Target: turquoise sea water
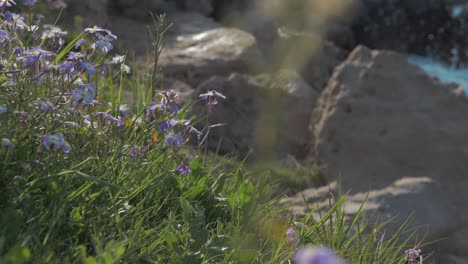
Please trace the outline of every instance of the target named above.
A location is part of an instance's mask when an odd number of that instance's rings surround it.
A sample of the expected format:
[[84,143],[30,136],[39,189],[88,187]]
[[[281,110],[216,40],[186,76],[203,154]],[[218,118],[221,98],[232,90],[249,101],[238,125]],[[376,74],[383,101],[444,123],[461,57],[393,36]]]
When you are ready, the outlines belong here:
[[409,61],[417,65],[430,75],[439,79],[440,81],[450,83],[456,83],[463,87],[467,96],[468,94],[468,68],[457,69],[449,65],[438,62],[430,58],[413,55],[409,55],[408,58]]

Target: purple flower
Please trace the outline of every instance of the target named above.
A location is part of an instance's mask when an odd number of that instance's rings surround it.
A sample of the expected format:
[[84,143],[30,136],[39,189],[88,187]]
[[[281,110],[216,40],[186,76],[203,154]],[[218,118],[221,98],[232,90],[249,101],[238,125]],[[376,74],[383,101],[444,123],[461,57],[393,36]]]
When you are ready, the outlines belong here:
[[7,108],[6,105],[0,105],[0,113],[4,113],[7,112]]
[[172,133],[167,134],[165,138],[167,146],[168,145],[174,147],[174,146],[178,146],[182,144],[183,144],[183,138],[181,134],[179,134],[171,132]]
[[181,124],[186,126],[191,122],[188,120],[184,119],[180,120],[172,119],[169,122],[170,126],[174,127],[178,125],[179,124]]
[[298,243],[299,241],[299,237],[298,233],[295,229],[291,227],[292,228],[288,228],[286,232],[286,236],[287,236],[289,242],[294,243]]
[[86,42],[86,40],[82,38],[80,39],[75,43],[75,47],[76,49],[81,46],[85,44]]
[[95,97],[96,89],[95,89],[93,84],[85,84],[85,85],[74,90],[72,94],[73,100],[77,103],[81,101],[82,100],[85,104],[89,105],[92,104]]
[[218,98],[227,99],[225,98],[227,97],[220,93],[215,90],[211,90],[204,94],[200,94],[199,96],[202,100],[206,101],[206,104],[208,108],[208,112],[211,112],[211,108],[215,105],[218,104]]
[[146,153],[148,151],[148,147],[147,146],[143,146],[140,148],[140,152],[142,153]]
[[119,106],[119,112],[122,113],[120,114],[124,116],[128,115],[129,111],[129,106],[127,104],[123,104]]
[[53,56],[53,53],[49,51],[44,50],[38,47],[34,47],[24,51],[22,55],[18,58],[18,60],[23,62],[26,66],[30,66],[37,62],[38,61]]
[[[18,14],[9,12],[8,11],[4,13],[5,23],[9,28],[14,29],[24,29],[28,27],[24,21],[24,17]],[[11,1],[6,0],[6,3],[8,7],[8,2],[16,4],[14,1],[9,0]],[[2,8],[2,2],[5,2],[5,0],[0,0],[0,8]]]
[[147,146],[143,146],[139,148],[138,146],[133,146],[129,154],[129,155],[138,159],[140,159],[142,155],[148,151],[148,147]]
[[165,132],[165,131],[169,130],[170,126],[170,125],[167,121],[163,121],[160,125],[160,127],[161,131]]
[[114,122],[115,122],[116,126],[119,127],[125,125],[125,122],[119,118],[113,117],[112,115],[108,114],[107,117],[109,121]]
[[194,127],[190,126],[188,126],[189,130],[189,133],[192,133],[196,135],[199,140],[203,134],[203,133],[199,131],[199,130]]
[[104,32],[108,34],[111,34],[111,31],[95,25],[91,28],[85,28],[85,30],[84,31],[88,33],[95,34],[99,32]]
[[45,98],[43,102],[41,99],[37,99],[36,101],[36,105],[39,106],[40,110],[44,112],[56,110],[57,108],[50,100],[49,98]]
[[60,150],[65,153],[69,153],[71,150],[71,146],[65,141],[64,137],[60,134],[47,134],[42,136],[42,143],[49,151],[53,146],[56,150]]
[[119,118],[114,117],[110,114],[107,112],[96,112],[95,115],[97,116],[101,116],[101,118],[105,118],[109,121],[111,122],[115,122],[117,127],[119,127],[125,125],[125,122]]
[[107,36],[103,36],[99,33],[96,33],[97,36],[99,36],[99,39],[93,44],[91,46],[92,49],[98,48],[101,49],[102,52],[106,53],[113,49],[113,44],[112,46],[111,41],[114,39],[108,35]]
[[5,31],[0,29],[0,44],[4,43],[10,40],[11,38],[10,34],[9,33]]
[[87,74],[92,75],[94,75],[96,73],[96,69],[94,64],[91,62],[80,62],[80,64],[81,68],[85,70]]
[[5,147],[10,148],[14,148],[15,146],[9,139],[5,138],[3,138],[2,141],[2,146]]
[[78,60],[84,58],[86,55],[84,53],[80,52],[69,52],[68,55],[68,59],[71,60]]
[[166,105],[162,104],[158,104],[154,102],[151,102],[151,104],[148,108],[148,111],[154,112],[152,111],[158,110],[165,111],[166,109]]
[[44,30],[42,33],[41,38],[42,40],[49,39],[57,40],[60,46],[64,44],[64,40],[61,38],[67,34],[69,33],[65,31],[62,31],[59,27],[52,25],[44,25]]
[[26,0],[24,3],[25,6],[34,6],[36,4],[37,0]]
[[74,72],[75,68],[75,63],[71,61],[66,61],[61,64],[55,66],[56,69],[61,72],[67,72],[71,73]]
[[346,264],[346,262],[337,256],[334,251],[327,247],[319,246],[321,247],[306,247],[301,249],[295,254],[294,259],[294,264]]
[[0,8],[9,7],[13,6],[11,5],[16,5],[15,1],[11,0],[0,0]]
[[421,254],[421,250],[419,249],[407,249],[409,250],[405,250],[406,258],[406,262],[404,263],[413,264],[422,264],[423,262],[423,257]]
[[190,173],[190,168],[186,165],[184,163],[180,163],[176,169],[174,170],[177,172],[183,175],[186,175]]

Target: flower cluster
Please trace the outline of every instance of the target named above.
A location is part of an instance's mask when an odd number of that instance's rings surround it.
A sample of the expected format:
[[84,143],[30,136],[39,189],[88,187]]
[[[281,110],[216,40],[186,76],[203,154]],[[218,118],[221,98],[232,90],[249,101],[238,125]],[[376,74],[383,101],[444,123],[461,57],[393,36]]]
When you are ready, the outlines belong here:
[[407,264],[422,264],[423,262],[423,257],[420,249],[407,249],[409,250],[405,250],[406,257],[405,262]]
[[41,142],[44,147],[48,150],[52,150],[54,149],[57,151],[61,151],[64,153],[70,153],[71,151],[71,147],[69,143],[65,141],[64,137],[60,134],[46,134],[40,137],[41,141]]
[[[56,151],[67,154],[71,152],[72,147],[64,138],[65,133],[57,129],[56,124],[64,124],[63,128],[84,126],[90,128],[100,127],[104,128],[121,127],[125,125],[122,117],[127,110],[113,109],[118,115],[113,115],[109,112],[100,112],[95,108],[101,104],[98,97],[100,92],[95,84],[104,77],[98,75],[109,70],[130,73],[130,67],[125,64],[125,56],[115,54],[111,56],[107,54],[114,48],[112,42],[118,39],[111,31],[97,26],[86,28],[74,42],[67,46],[64,37],[69,33],[54,25],[42,25],[43,16],[34,16],[31,11],[27,19],[19,14],[7,10],[18,2],[11,0],[0,0],[0,66],[2,70],[2,75],[8,79],[8,87],[18,87],[14,89],[6,88],[6,93],[1,95],[0,102],[0,113],[8,113],[8,109],[16,109],[12,113],[17,116],[18,124],[22,126],[29,126],[35,123],[36,135],[38,135],[39,150]],[[38,0],[26,0],[22,3],[31,10]],[[23,103],[20,108],[18,103],[23,100],[30,100],[29,105],[35,108],[29,108]],[[27,94],[38,94],[40,98],[23,97]],[[27,87],[36,87],[32,93],[20,89],[30,89]],[[46,3],[51,5],[61,1],[50,1]],[[55,133],[46,133],[52,129]]]

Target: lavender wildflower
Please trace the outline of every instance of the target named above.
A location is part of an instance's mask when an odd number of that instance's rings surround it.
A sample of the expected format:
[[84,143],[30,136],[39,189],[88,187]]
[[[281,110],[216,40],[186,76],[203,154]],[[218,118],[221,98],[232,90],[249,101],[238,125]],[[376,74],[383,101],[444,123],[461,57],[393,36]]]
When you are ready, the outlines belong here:
[[75,48],[77,49],[79,47],[83,46],[86,42],[86,40],[82,38],[78,40],[75,44]]
[[409,250],[405,250],[406,258],[405,263],[408,264],[422,264],[423,262],[423,257],[421,254],[421,250],[419,249],[407,249]]
[[96,90],[93,84],[85,84],[85,85],[74,90],[72,94],[73,100],[74,98],[75,103],[82,101],[86,104],[88,105],[92,104],[95,97]]
[[183,144],[183,138],[181,134],[179,134],[171,132],[172,133],[167,134],[165,138],[167,146],[168,145],[174,147],[174,146],[178,146],[182,144]]
[[61,38],[69,32],[63,31],[58,27],[51,25],[44,25],[45,30],[43,32],[41,36],[41,38],[42,40],[49,39],[57,40],[60,46],[61,46],[64,44],[64,40]]
[[142,155],[148,151],[148,147],[147,146],[143,146],[139,148],[138,146],[133,146],[129,154],[131,156],[137,158],[135,159],[140,159]]
[[110,114],[107,112],[96,112],[95,115],[97,116],[101,116],[101,118],[105,118],[109,121],[111,122],[115,122],[116,126],[119,127],[125,125],[125,122],[119,118],[114,117]]
[[114,39],[108,35],[106,36],[101,35],[103,34],[97,33],[96,32],[96,37],[97,35],[98,39],[95,43],[91,45],[91,47],[93,50],[97,48],[101,49],[102,52],[106,53],[113,49],[113,47],[111,43]]
[[[4,13],[5,23],[10,29],[25,29],[28,27],[24,21],[24,17],[18,14],[9,12],[8,11]],[[1,7],[1,1],[3,0],[0,0],[0,9]],[[8,0],[6,1],[8,5]],[[10,2],[14,2],[10,0]]]
[[128,115],[129,111],[130,110],[128,105],[127,104],[123,104],[119,106],[119,110],[120,114],[124,116]]
[[56,69],[60,72],[66,72],[71,73],[75,71],[75,63],[74,63],[71,61],[66,61],[60,64],[55,66]]
[[176,169],[175,168],[175,172],[179,172],[177,173],[184,175],[188,175],[190,172],[190,168],[186,165],[184,163],[180,163]]
[[9,7],[13,6],[11,5],[16,5],[15,1],[11,0],[0,0],[0,8]]
[[289,242],[294,243],[298,243],[299,241],[299,237],[298,233],[295,229],[291,227],[292,228],[288,228],[286,232],[286,236],[287,236]]
[[203,136],[203,133],[199,131],[199,130],[192,126],[188,126],[189,130],[189,133],[192,133],[196,135],[198,139],[202,138],[200,137]]
[[108,34],[111,34],[111,31],[95,25],[91,28],[85,28],[85,30],[84,31],[88,33],[95,34],[99,32],[104,32]]
[[6,113],[7,112],[7,108],[6,105],[0,105],[0,113]]
[[306,247],[301,249],[295,254],[294,259],[294,264],[346,264],[346,262],[337,256],[330,248],[321,246],[319,247]]
[[25,6],[34,6],[36,4],[37,0],[26,0],[24,3]]
[[85,70],[87,74],[92,75],[96,74],[96,70],[95,65],[91,62],[80,62],[80,64],[81,68]]
[[45,58],[53,56],[53,53],[49,51],[44,50],[38,47],[33,47],[33,48],[25,50],[22,55],[18,58],[18,60],[23,62],[26,66],[30,66],[36,63],[36,62]]
[[84,53],[80,52],[72,52],[72,51],[68,53],[68,59],[71,60],[79,60],[85,57],[86,55]]
[[125,125],[125,122],[119,118],[113,117],[112,115],[108,114],[107,117],[109,121],[114,122],[115,122],[116,126],[119,127]]
[[44,101],[40,100],[42,99],[37,99],[36,101],[36,105],[39,106],[40,110],[44,112],[56,110],[57,108],[50,100],[49,98],[44,98]]
[[169,122],[165,121],[163,121],[160,125],[160,130],[164,132],[168,130],[169,130],[170,126]]
[[211,108],[215,105],[218,104],[218,98],[227,99],[225,98],[227,97],[220,93],[215,90],[211,90],[204,94],[200,94],[199,97],[206,102],[208,108],[208,112],[211,112]]
[[11,148],[15,148],[15,146],[9,139],[5,138],[3,138],[2,141],[2,146],[4,147]]
[[69,153],[71,150],[71,146],[65,141],[64,137],[60,134],[47,134],[42,136],[42,143],[49,151],[53,146],[56,150],[60,150],[65,153]]

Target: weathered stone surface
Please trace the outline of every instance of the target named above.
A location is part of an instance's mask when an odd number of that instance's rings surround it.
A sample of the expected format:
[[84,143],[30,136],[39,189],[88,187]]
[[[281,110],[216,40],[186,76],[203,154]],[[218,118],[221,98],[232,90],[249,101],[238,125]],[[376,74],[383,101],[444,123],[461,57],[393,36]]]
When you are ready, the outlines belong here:
[[288,153],[299,155],[308,141],[307,129],[315,99],[318,95],[298,74],[290,71],[282,71],[275,77],[265,74],[254,78],[246,75],[236,73],[227,77],[214,77],[206,81],[199,86],[194,94],[195,104],[191,113],[201,117],[207,116],[207,109],[203,101],[199,101],[196,97],[200,94],[212,90],[217,90],[226,96],[227,100],[221,100],[213,107],[206,120],[198,125],[203,126],[224,123],[226,125],[214,128],[210,131],[208,145],[213,150],[217,149],[222,153],[236,153],[243,156],[251,152],[256,155],[260,148],[267,148],[273,152],[278,151],[278,156],[284,156]]
[[256,44],[255,38],[251,35],[243,31],[237,29],[220,27],[197,34],[189,35],[179,35],[173,45],[168,46],[162,53],[158,65],[163,68],[163,73],[167,76],[178,79],[195,86],[212,76],[219,75],[226,76],[233,72],[239,72],[243,73],[252,71],[254,65],[262,60]]
[[[342,175],[343,189],[357,193],[372,190],[381,190],[392,193],[387,187],[405,177],[428,179],[436,185],[422,192],[412,188],[407,194],[415,193],[416,197],[401,198],[403,202],[386,202],[392,208],[390,212],[407,212],[414,210],[417,218],[421,214],[420,222],[429,224],[434,236],[441,234],[451,236],[450,230],[461,229],[468,221],[468,213],[465,202],[468,198],[468,168],[467,164],[468,156],[468,99],[456,90],[456,85],[444,84],[426,74],[416,66],[408,63],[405,57],[394,52],[371,50],[363,46],[358,46],[350,55],[346,61],[336,68],[314,111],[312,124],[313,142],[312,155],[327,167],[330,180]],[[435,204],[433,209],[424,205],[411,204],[410,199],[419,199],[423,204],[425,199],[436,199],[428,201],[428,205]],[[455,208],[449,212],[441,209]],[[391,194],[397,197],[401,194]]]
[[[388,237],[392,235],[410,218],[407,228],[418,228],[418,233],[410,243],[418,243],[423,237],[425,241],[435,241],[449,236],[447,240],[432,247],[424,247],[424,255],[434,252],[428,261],[437,261],[434,263],[460,263],[458,262],[444,262],[443,259],[455,257],[447,254],[464,254],[462,248],[466,244],[462,230],[457,229],[461,224],[457,209],[446,199],[442,185],[426,177],[406,177],[398,180],[385,188],[355,194],[348,196],[343,205],[345,213],[350,220],[360,210],[369,217],[370,223],[390,221],[385,228]],[[337,185],[334,181],[331,185],[318,188],[307,189],[299,194],[283,199],[282,204],[290,207],[293,213],[298,216],[305,215],[307,208],[304,203],[304,197],[310,207],[317,208],[324,214],[329,208],[330,191],[336,198],[337,192]],[[400,239],[404,242],[405,236]],[[317,212],[317,217],[321,216]]]
[[314,114],[313,130],[314,136],[314,147],[316,158],[329,164],[331,175],[343,174],[345,183],[349,178],[354,190],[365,190],[383,187],[401,177],[419,175],[439,179],[446,177],[466,180],[461,175],[468,173],[465,161],[468,157],[468,147],[466,135],[468,131],[468,107],[467,98],[455,92],[456,85],[445,85],[430,77],[416,66],[408,63],[405,57],[396,53],[383,51],[372,51],[360,45],[355,49],[344,63],[337,67],[321,97]]

